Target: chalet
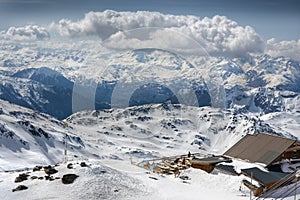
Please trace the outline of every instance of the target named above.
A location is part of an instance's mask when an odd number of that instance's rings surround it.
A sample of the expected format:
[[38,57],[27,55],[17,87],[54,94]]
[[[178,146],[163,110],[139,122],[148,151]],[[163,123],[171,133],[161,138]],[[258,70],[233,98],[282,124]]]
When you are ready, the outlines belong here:
[[[261,133],[256,135],[247,135],[244,137],[223,154],[231,158],[240,159],[248,162],[261,164],[265,166],[266,168],[271,169],[274,164],[278,164],[279,162],[287,159],[290,160],[296,160],[300,158],[300,145],[297,140],[268,134]],[[254,168],[241,169],[241,174],[257,182],[259,186],[254,185],[247,180],[243,180],[244,185],[253,190],[255,196],[259,196],[264,193],[265,194],[273,190],[278,188],[298,181],[297,173],[297,169],[295,169],[294,173],[285,173],[278,171],[266,170],[268,169],[262,170],[256,167],[252,167]]]
[[226,156],[243,160],[253,163],[259,163],[264,164],[267,168],[273,164],[282,160],[289,159],[300,159],[300,145],[297,140],[268,134],[261,133],[256,135],[251,135],[249,134],[244,137],[223,154]]
[[[282,172],[280,165],[285,162],[279,162],[285,160],[291,160],[294,162],[300,162],[300,144],[297,140],[263,133],[255,135],[248,134],[229,149],[222,155],[214,156],[204,155],[200,153],[167,157],[160,158],[149,160],[144,160],[138,163],[132,162],[133,164],[155,173],[162,174],[168,174],[173,173],[175,177],[183,170],[190,168],[190,167],[203,170],[210,173],[216,168],[218,170],[225,173],[237,176],[244,175],[245,179],[241,182],[251,190],[255,196],[260,196],[264,195],[266,197],[274,191],[279,188],[299,181],[300,175],[300,171],[297,171],[298,167],[294,168],[288,167],[293,170],[289,173]],[[236,171],[234,159],[242,160],[250,163],[254,163],[258,164],[257,167],[245,168],[240,169],[240,171]],[[278,165],[280,169],[274,170]]]

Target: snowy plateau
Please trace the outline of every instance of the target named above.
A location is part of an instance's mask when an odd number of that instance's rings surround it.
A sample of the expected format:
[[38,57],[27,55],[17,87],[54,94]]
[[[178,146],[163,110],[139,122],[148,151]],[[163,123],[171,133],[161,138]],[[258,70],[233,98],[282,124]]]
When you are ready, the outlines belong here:
[[[300,66],[298,62],[285,57],[273,57],[266,55],[250,55],[246,58],[237,58],[181,56],[165,50],[153,49],[143,49],[114,53],[106,52],[101,49],[95,50],[91,53],[88,48],[76,47],[69,51],[58,48],[7,44],[1,46],[0,69],[0,137],[0,199],[231,199],[249,199],[249,190],[241,184],[244,176],[233,176],[214,170],[211,174],[192,168],[182,171],[181,175],[189,178],[185,180],[169,175],[157,175],[131,164],[146,159],[185,154],[189,152],[211,155],[221,155],[244,136],[262,132],[295,139],[300,138]],[[34,166],[56,165],[57,172],[52,181],[45,180],[45,171],[33,171]],[[19,185],[13,181],[22,172],[30,176],[20,184],[27,186],[26,190],[11,192]],[[71,185],[62,184],[61,176],[72,173],[78,176]],[[249,163],[239,163],[236,165],[253,165]],[[66,144],[68,155],[64,155]],[[292,195],[284,199],[295,199]]]

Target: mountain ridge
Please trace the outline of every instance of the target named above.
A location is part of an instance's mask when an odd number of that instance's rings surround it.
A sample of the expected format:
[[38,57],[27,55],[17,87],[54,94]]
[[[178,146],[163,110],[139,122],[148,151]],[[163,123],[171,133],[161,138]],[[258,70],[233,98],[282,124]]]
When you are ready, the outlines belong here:
[[[232,108],[245,112],[268,113],[283,111],[295,111],[300,110],[300,67],[299,62],[283,57],[274,58],[267,55],[250,56],[246,59],[228,58],[203,58],[192,57],[186,58],[168,51],[156,49],[142,49],[121,53],[105,55],[105,61],[98,67],[89,66],[73,68],[74,72],[64,67],[57,68],[47,67],[30,68],[26,67],[2,67],[1,75],[3,81],[0,85],[0,98],[24,106],[50,114],[59,119],[63,119],[71,115],[74,111],[72,105],[74,94],[82,96],[81,91],[74,90],[74,85],[80,85],[87,82],[87,90],[90,82],[96,87],[94,96],[95,100],[90,100],[96,104],[90,109],[106,109],[116,105],[126,96],[125,103],[121,103],[122,107],[152,103],[162,103],[170,100],[174,103],[180,103],[188,105],[221,107],[225,109]],[[123,87],[126,89],[124,94],[118,89]],[[136,58],[146,58],[142,60]]]

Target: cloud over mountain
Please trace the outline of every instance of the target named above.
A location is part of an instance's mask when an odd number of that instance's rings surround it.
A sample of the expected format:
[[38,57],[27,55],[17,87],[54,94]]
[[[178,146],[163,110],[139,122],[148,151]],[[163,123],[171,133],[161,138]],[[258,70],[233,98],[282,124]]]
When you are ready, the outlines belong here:
[[5,31],[1,31],[1,34],[0,34],[2,38],[7,40],[22,41],[28,41],[45,40],[50,38],[50,35],[46,28],[36,25],[26,25],[28,26],[20,27],[11,27],[9,28]]
[[[75,38],[78,43],[77,38],[90,39],[96,37],[100,38],[103,42],[97,44],[98,46],[116,49],[123,49],[156,48],[168,50],[173,52],[188,53],[192,53],[198,55],[225,56],[226,57],[243,57],[250,53],[266,53],[275,56],[287,56],[300,61],[300,40],[288,41],[276,41],[275,39],[263,40],[261,36],[250,26],[242,26],[225,16],[221,16],[217,15],[211,18],[200,18],[196,16],[188,15],[175,15],[163,14],[159,12],[140,11],[134,12],[120,12],[109,10],[101,12],[89,12],[81,19],[74,21],[66,19],[62,19],[46,27],[42,27],[37,25],[29,25],[21,27],[11,27],[6,30],[0,32],[0,39],[3,41],[14,42],[48,40],[50,37],[50,33],[54,33],[54,39],[58,32],[61,37]],[[52,43],[57,41],[51,40]]]
[[294,59],[300,61],[300,38],[299,40],[283,41],[277,42],[274,38],[267,40],[267,44],[266,53],[267,53],[273,56],[286,56]]
[[[99,36],[102,40],[106,40],[113,44],[119,44],[115,48],[125,48],[130,44],[138,47],[153,44],[151,45],[160,44],[163,49],[175,44],[177,48],[188,46],[186,42],[186,37],[190,37],[189,41],[193,41],[200,44],[209,54],[214,55],[228,56],[237,57],[244,56],[248,53],[255,52],[263,52],[264,48],[264,42],[261,37],[257,34],[253,28],[249,26],[243,27],[224,16],[215,16],[212,18],[205,18],[201,19],[195,16],[168,15],[157,12],[140,11],[136,12],[119,12],[108,10],[102,12],[88,12],[83,19],[77,21],[73,21],[65,19],[60,20],[57,24],[51,25],[59,31],[62,36],[72,37],[85,36]],[[134,31],[134,34],[127,34],[135,29],[148,29],[142,35],[140,31]],[[171,32],[177,32],[185,36],[175,36]]]

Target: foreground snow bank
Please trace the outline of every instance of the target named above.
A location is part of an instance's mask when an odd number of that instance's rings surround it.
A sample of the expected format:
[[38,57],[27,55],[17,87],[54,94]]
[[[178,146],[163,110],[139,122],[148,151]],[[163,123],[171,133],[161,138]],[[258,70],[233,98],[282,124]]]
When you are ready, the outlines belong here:
[[[15,199],[58,199],[62,200],[67,199],[136,199],[143,199],[141,195],[147,195],[148,191],[141,181],[129,176],[123,172],[117,171],[109,167],[97,164],[90,164],[86,167],[82,167],[78,164],[74,163],[72,169],[68,169],[66,164],[61,164],[54,168],[58,169],[58,173],[52,175],[54,180],[50,181],[45,179],[46,174],[43,170],[32,172],[28,172],[29,177],[28,180],[18,183],[13,182],[20,173],[27,173],[27,172],[0,172],[0,187],[1,188],[0,199],[4,200]],[[63,184],[61,180],[62,176],[71,173],[79,176],[74,182],[73,184]],[[13,192],[11,191],[19,185],[24,185],[29,188],[26,190]],[[32,177],[38,177],[33,179]]]

